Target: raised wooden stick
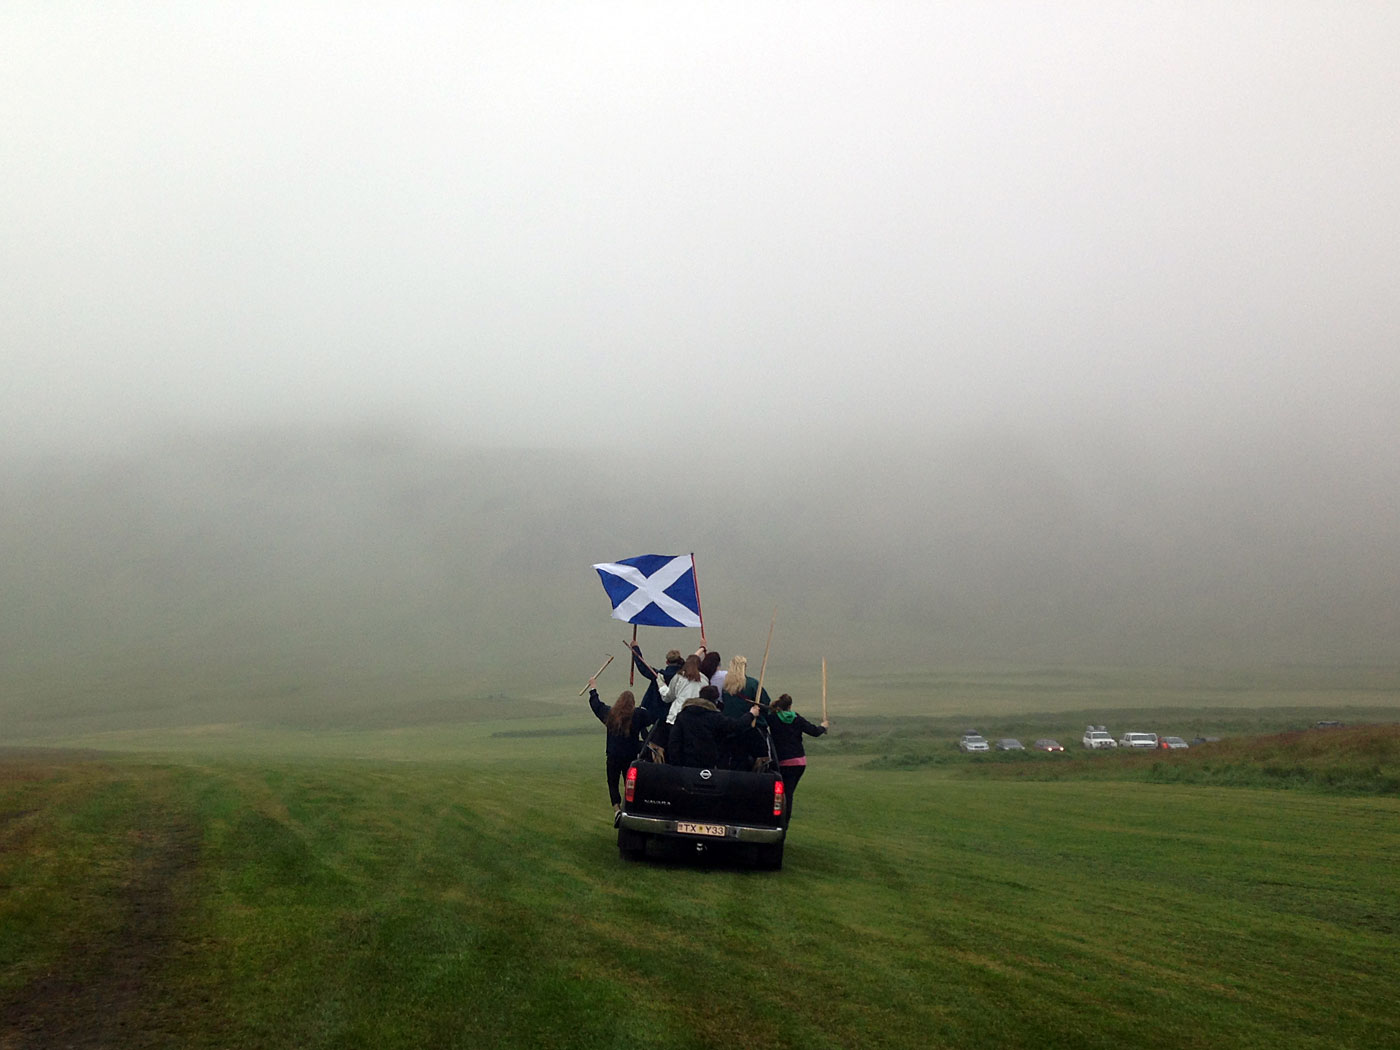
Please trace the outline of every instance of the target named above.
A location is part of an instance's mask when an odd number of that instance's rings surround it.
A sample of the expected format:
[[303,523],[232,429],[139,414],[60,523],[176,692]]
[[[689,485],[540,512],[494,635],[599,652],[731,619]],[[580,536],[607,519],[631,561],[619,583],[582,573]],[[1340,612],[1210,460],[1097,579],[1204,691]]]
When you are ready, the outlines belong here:
[[828,721],[827,710],[827,665],[824,656],[822,659],[822,700],[823,722]]
[[[605,662],[590,680],[595,680],[602,672],[612,662],[613,658],[612,654],[607,654],[607,659]],[[586,684],[583,689],[581,689],[578,695],[582,696],[588,691],[588,687]]]
[[760,703],[763,693],[763,681],[766,664],[771,646],[771,641],[776,618],[776,607],[775,605],[769,631],[763,659],[760,670],[760,675],[758,681],[758,686],[754,700],[755,703]]

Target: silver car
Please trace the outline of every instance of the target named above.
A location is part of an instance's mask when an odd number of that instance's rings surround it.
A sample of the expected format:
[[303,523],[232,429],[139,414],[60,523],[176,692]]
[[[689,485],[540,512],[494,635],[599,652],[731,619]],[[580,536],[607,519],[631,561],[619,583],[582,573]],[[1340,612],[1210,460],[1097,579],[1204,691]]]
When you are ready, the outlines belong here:
[[964,752],[988,752],[990,748],[989,744],[980,734],[973,732],[963,735],[958,746]]

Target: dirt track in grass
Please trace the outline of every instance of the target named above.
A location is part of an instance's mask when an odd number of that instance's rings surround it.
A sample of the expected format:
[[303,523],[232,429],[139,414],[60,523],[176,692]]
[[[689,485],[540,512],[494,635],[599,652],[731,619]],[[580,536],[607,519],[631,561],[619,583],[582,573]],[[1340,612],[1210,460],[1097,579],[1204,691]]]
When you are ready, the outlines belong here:
[[84,1050],[94,1048],[170,1045],[169,1033],[161,1031],[160,1012],[148,1008],[147,993],[156,974],[173,957],[178,885],[198,860],[197,830],[186,824],[172,823],[141,830],[121,892],[122,923],[112,936],[75,942],[51,971],[0,1001],[0,1050]]

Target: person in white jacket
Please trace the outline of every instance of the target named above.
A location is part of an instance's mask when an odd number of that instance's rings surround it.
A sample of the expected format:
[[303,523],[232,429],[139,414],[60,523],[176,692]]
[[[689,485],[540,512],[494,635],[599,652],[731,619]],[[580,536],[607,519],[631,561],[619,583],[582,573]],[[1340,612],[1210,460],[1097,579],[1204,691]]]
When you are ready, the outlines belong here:
[[660,694],[664,700],[670,700],[670,705],[666,718],[667,724],[674,724],[677,715],[687,700],[698,697],[703,686],[709,684],[700,671],[700,658],[697,654],[687,657],[681,669],[667,682],[658,682]]

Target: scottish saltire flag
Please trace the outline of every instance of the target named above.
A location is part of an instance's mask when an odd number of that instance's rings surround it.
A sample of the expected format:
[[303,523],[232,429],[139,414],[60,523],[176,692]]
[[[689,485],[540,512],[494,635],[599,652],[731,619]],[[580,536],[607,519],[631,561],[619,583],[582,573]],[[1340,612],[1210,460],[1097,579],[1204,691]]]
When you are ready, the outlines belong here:
[[700,627],[701,622],[693,556],[644,555],[615,562],[594,564],[613,607],[613,618],[635,624],[666,627]]

